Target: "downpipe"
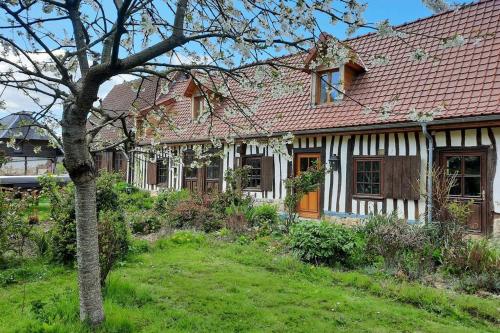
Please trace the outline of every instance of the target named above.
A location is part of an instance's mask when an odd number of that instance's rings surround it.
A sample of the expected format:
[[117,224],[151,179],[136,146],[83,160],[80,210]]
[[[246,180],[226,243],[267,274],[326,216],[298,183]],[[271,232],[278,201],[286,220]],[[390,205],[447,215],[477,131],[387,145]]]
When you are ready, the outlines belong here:
[[426,138],[428,142],[428,149],[427,172],[427,224],[433,223],[432,222],[433,198],[433,186],[432,182],[433,172],[433,159],[434,143],[432,137],[428,131],[426,123],[420,123],[422,131]]

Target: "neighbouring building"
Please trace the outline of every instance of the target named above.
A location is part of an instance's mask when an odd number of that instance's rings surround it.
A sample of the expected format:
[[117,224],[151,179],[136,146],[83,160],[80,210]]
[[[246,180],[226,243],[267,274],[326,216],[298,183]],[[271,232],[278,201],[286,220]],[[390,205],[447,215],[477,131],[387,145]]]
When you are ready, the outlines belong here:
[[[258,200],[282,203],[286,192],[283,180],[303,171],[314,162],[333,166],[320,189],[307,195],[299,204],[299,214],[305,217],[317,218],[322,215],[362,217],[372,213],[389,213],[394,211],[411,223],[425,220],[427,169],[429,160],[457,178],[450,194],[455,200],[473,202],[473,211],[469,223],[470,231],[480,234],[500,234],[500,174],[498,166],[500,152],[497,145],[500,140],[500,82],[499,77],[500,37],[500,0],[489,0],[476,3],[396,27],[407,34],[405,38],[386,37],[373,33],[344,41],[359,54],[369,56],[332,68],[318,66],[314,70],[307,66],[315,59],[316,51],[280,58],[284,63],[304,65],[304,71],[283,68],[281,77],[290,86],[299,85],[303,88],[277,94],[271,85],[258,96],[246,95],[243,89],[232,83],[233,92],[247,104],[259,99],[250,121],[242,116],[233,117],[233,127],[226,124],[222,116],[213,118],[209,125],[196,120],[204,110],[203,88],[194,79],[183,74],[176,75],[168,85],[168,89],[156,89],[158,80],[153,78],[144,81],[139,92],[129,83],[117,85],[102,102],[105,109],[127,113],[133,100],[140,100],[135,119],[139,134],[144,137],[130,156],[127,171],[129,181],[142,188],[154,191],[164,188],[187,188],[198,191],[224,190],[226,186],[223,175],[226,170],[244,165],[252,166],[250,186],[246,190]],[[148,129],[139,130],[153,104],[163,107],[169,119],[156,125],[162,128],[160,136],[148,137]],[[207,166],[193,167],[197,151],[219,150],[220,156]],[[453,38],[458,35],[466,37],[459,45],[444,48],[441,38]],[[294,136],[292,142],[277,147],[272,138],[290,133]],[[433,113],[433,118],[424,126],[414,118],[417,113]],[[229,102],[220,97],[214,112],[227,113]],[[252,129],[261,126],[270,129],[271,137]],[[234,125],[245,129],[245,135],[236,135]],[[426,50],[423,57],[415,57],[419,50]],[[338,88],[340,92],[329,89],[325,82]],[[114,129],[110,128],[102,135],[111,135]],[[219,137],[221,142],[210,141],[211,137]],[[172,131],[172,123],[181,130]],[[381,116],[385,109],[388,117]],[[151,140],[157,142],[152,149]]]
[[63,152],[58,148],[53,146],[49,136],[38,126],[36,121],[31,113],[25,112],[21,112],[8,115],[0,119],[0,154],[7,160],[0,168],[0,176],[32,176],[55,172],[56,165],[62,162]]

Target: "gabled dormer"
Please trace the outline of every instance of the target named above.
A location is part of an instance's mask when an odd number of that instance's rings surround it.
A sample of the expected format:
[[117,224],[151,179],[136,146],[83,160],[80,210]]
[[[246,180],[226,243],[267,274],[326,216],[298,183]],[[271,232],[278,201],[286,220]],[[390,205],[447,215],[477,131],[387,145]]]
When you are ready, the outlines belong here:
[[168,124],[168,118],[172,116],[172,109],[175,102],[175,98],[172,97],[168,98],[158,99],[154,104],[156,105],[149,106],[142,109],[136,114],[135,118],[135,122],[136,136],[140,138],[144,136],[148,136],[152,135],[152,129],[159,126]]
[[204,86],[197,80],[191,77],[188,82],[186,88],[184,92],[184,96],[191,98],[191,110],[192,120],[195,121],[206,112],[208,111],[209,105],[214,108],[215,104],[219,101],[218,94],[214,93],[209,87]]
[[[311,74],[311,100],[313,105],[322,105],[334,103],[342,100],[352,84],[358,75],[365,71],[361,63],[358,61],[354,51],[345,46],[340,42],[325,34],[322,34],[317,46],[310,51],[306,59],[306,64]],[[338,43],[333,46],[328,43]],[[331,51],[333,48],[337,53]]]

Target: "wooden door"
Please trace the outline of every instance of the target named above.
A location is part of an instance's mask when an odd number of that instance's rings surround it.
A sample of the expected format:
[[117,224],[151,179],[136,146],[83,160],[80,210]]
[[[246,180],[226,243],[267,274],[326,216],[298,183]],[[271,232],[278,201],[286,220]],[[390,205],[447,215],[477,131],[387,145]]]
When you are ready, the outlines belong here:
[[486,151],[461,150],[459,151],[445,151],[440,154],[440,165],[445,168],[447,177],[453,180],[454,182],[449,195],[453,200],[464,202],[472,202],[472,211],[468,221],[468,226],[471,232],[476,232],[478,233],[486,231],[487,213],[487,203],[486,196],[487,190],[486,186],[487,182],[487,157]]
[[193,192],[198,192],[199,190],[199,183],[198,176],[199,172],[198,168],[193,168],[186,166],[184,169],[184,185],[183,187]]
[[[308,193],[300,200],[297,209],[299,216],[307,218],[320,218],[320,190],[318,189]],[[320,159],[320,153],[297,153],[295,160],[295,176],[299,175],[311,167],[316,163],[319,167]]]
[[204,190],[203,188],[204,193],[217,192],[221,192],[222,174],[222,160],[219,158],[214,158],[209,165],[204,168]]

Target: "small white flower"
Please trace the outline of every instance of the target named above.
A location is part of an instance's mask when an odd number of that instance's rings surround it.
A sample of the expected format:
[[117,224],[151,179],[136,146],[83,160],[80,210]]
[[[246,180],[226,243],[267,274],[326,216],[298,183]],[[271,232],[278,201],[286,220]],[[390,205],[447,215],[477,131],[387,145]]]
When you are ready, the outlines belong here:
[[426,51],[419,48],[415,49],[410,56],[410,59],[417,62],[422,62],[428,59],[429,56],[427,52]]
[[454,36],[447,38],[443,39],[442,42],[442,48],[448,48],[459,47],[464,45],[467,43],[467,39],[463,36],[458,34],[455,34]]

